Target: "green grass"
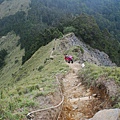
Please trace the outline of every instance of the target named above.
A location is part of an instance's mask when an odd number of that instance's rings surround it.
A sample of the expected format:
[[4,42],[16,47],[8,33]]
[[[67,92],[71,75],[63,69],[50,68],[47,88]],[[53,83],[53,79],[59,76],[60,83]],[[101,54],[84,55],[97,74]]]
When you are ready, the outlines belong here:
[[80,60],[79,59],[80,53],[83,54],[84,52],[83,48],[79,46],[74,46],[69,49],[70,50],[65,51],[65,54],[72,55],[74,59],[74,61]]
[[[45,96],[49,95],[48,94],[56,92],[56,90],[58,86],[56,80],[56,74],[60,74],[58,73],[65,74],[69,69],[69,67],[65,64],[63,52],[62,54],[58,49],[53,53],[54,57],[55,58],[51,59],[50,56],[52,50],[54,46],[54,40],[47,45],[42,47],[22,66],[18,65],[19,66],[14,66],[13,63],[14,63],[15,59],[15,53],[14,51],[14,55],[12,55],[10,59],[12,63],[12,65],[10,62],[3,71],[4,71],[4,75],[2,74],[1,73],[0,80],[0,120],[6,120],[4,119],[15,120],[19,120],[25,118],[30,109],[39,109],[40,107],[40,101],[37,100],[37,98]],[[86,63],[86,64],[85,68],[80,71],[79,76],[83,78],[84,83],[88,85],[86,86],[94,85],[95,81],[101,76],[103,76],[103,75],[107,77],[107,79],[111,79],[111,78],[115,80],[117,84],[120,84],[120,68],[114,67],[99,67],[95,65]],[[78,60],[78,55],[79,57],[78,51],[81,51],[82,55],[84,52],[81,47],[71,47],[70,50],[66,51],[66,53],[72,55],[74,58],[74,60]],[[19,48],[16,50],[23,55],[24,51],[19,51]],[[17,56],[17,59],[18,57],[20,62],[21,58],[22,57],[18,56]],[[55,46],[59,47],[58,41]]]
[[[79,73],[79,77],[81,78],[83,84],[85,84],[88,89],[91,86],[96,87],[100,86],[98,85],[101,84],[100,82],[103,82],[104,79],[104,83],[110,80],[115,81],[116,84],[118,88],[120,87],[120,67],[112,67],[98,66],[94,64],[85,63],[85,67],[81,69]],[[120,108],[120,89],[118,89],[117,88],[116,94],[115,94],[111,96],[110,94],[111,99],[113,103],[113,108]],[[116,86],[113,86],[112,84],[108,86],[112,88],[112,89]],[[99,79],[99,83],[98,84],[98,79]]]
[[[6,76],[7,80],[6,78],[5,83],[2,79],[0,82],[1,83],[3,84],[0,84],[0,114],[0,120],[8,119],[11,120],[19,120],[27,116],[24,115],[26,115],[31,107],[31,109],[34,108],[39,109],[40,107],[39,105],[40,101],[37,101],[37,97],[44,96],[48,95],[50,93],[54,93],[56,89],[58,86],[56,80],[56,74],[60,73],[63,74],[67,72],[69,68],[65,63],[64,61],[64,57],[61,53],[60,55],[59,52],[55,51],[54,55],[55,55],[54,59],[50,59],[50,54],[52,50],[54,43],[52,42],[45,46],[41,47],[32,57],[31,59],[30,59],[14,73],[14,76],[10,77]],[[42,87],[43,91],[40,90]],[[44,61],[48,60],[47,61],[47,62]]]
[[[13,15],[19,11],[21,11],[21,10],[25,12],[26,14],[28,11],[28,10],[30,2],[29,0],[26,0],[26,2],[24,1],[18,1],[12,0],[10,1],[8,0],[4,2],[5,3],[1,5],[0,3],[0,6],[2,6],[1,9],[1,16],[2,18],[5,17],[12,15]],[[16,6],[17,9],[13,8]]]
[[105,80],[109,79],[113,79],[117,82],[116,83],[120,85],[120,68],[118,67],[112,67],[98,66],[94,64],[92,64],[86,63],[86,64],[85,68],[81,69],[79,73],[79,76],[85,79],[82,81],[87,84],[91,85],[97,80],[98,80],[99,77],[103,76],[107,79]]

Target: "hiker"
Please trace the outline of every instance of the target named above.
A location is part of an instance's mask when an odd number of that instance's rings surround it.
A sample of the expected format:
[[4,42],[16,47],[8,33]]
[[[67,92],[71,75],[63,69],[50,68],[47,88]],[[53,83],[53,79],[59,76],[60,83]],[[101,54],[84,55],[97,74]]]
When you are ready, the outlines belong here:
[[65,61],[69,63],[73,63],[73,57],[70,55],[65,54],[65,58],[64,56]]

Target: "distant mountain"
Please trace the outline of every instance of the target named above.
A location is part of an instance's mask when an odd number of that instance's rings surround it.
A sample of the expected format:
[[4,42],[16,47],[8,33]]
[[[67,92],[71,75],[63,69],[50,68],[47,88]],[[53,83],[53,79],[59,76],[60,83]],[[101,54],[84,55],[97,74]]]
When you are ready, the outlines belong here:
[[[25,48],[25,55],[22,60],[24,64],[32,55],[38,48],[48,43],[53,39],[56,37],[60,37],[64,33],[63,28],[71,26],[71,21],[78,20],[74,18],[82,14],[91,15],[88,19],[85,24],[86,28],[84,28],[84,25],[81,25],[81,30],[80,34],[77,29],[78,29],[76,23],[78,24],[79,23],[75,21],[73,27],[75,24],[76,28],[75,27],[76,31],[75,30],[77,36],[82,36],[83,41],[84,41],[97,48],[104,51],[105,52],[109,55],[113,62],[116,62],[117,65],[120,65],[119,60],[120,62],[120,57],[119,59],[120,53],[120,43],[116,40],[119,40],[120,32],[119,22],[120,20],[120,2],[117,0],[100,0],[102,1],[96,0],[65,0],[67,1],[61,0],[18,0],[1,0],[0,3],[0,17],[1,15],[0,24],[0,35],[1,37],[5,35],[9,32],[13,30],[17,34],[21,37],[20,38],[19,43],[21,43],[21,48]],[[87,27],[92,23],[89,23],[89,19],[93,18],[92,17],[94,17],[94,21],[92,22],[96,22],[101,31],[103,31],[102,34],[104,34],[104,38],[101,38],[101,36],[99,33],[99,37],[95,35],[93,34],[95,33],[89,33],[89,29],[91,31],[90,27]],[[87,29],[88,28],[88,31],[83,31]],[[86,34],[90,34],[87,37]],[[98,39],[98,42],[94,41]],[[112,44],[111,42],[110,38],[111,40],[112,38]],[[99,44],[102,43],[104,44]]]
[[26,1],[22,0],[0,0],[0,19],[1,19],[8,16],[13,15],[15,15],[17,12],[22,11],[24,11],[27,15],[28,9],[29,11],[30,6],[29,6],[31,1],[29,0],[24,0]]

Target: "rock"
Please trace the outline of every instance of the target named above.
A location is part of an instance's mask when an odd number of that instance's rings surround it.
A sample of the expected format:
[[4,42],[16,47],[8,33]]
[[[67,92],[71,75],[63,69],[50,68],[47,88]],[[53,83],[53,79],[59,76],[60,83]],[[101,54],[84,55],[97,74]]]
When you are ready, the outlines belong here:
[[78,106],[77,105],[73,105],[73,110],[79,109],[78,108]]
[[92,94],[93,97],[97,97],[97,94]]
[[112,62],[107,54],[102,51],[97,50],[99,49],[94,49],[88,45],[83,42],[82,43],[82,39],[78,39],[75,35],[74,33],[70,33],[64,36],[64,37],[60,39],[61,43],[59,47],[60,47],[59,50],[64,51],[64,50],[68,50],[73,46],[79,46],[83,49],[84,53],[79,53],[79,56],[77,56],[81,59],[79,59],[81,64],[82,63],[83,63],[87,61],[88,62],[101,66],[101,65],[106,66],[117,66],[115,65],[117,64],[113,63]]
[[84,62],[81,66],[83,69],[85,66]]
[[41,88],[38,90],[43,91],[44,91],[44,88]]
[[106,110],[102,110],[96,113],[93,117],[93,118],[87,120],[120,120],[120,109],[104,109]]

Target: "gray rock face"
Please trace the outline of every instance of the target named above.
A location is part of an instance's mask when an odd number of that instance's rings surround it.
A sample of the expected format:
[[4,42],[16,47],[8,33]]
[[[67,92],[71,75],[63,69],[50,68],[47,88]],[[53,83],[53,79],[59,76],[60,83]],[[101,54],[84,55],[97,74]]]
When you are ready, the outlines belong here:
[[93,118],[87,120],[120,120],[120,109],[104,109],[106,110],[102,110],[96,113],[93,117]]
[[113,63],[112,62],[107,54],[102,51],[100,51],[96,49],[94,49],[88,45],[87,45],[80,40],[82,39],[78,39],[74,34],[75,33],[71,33],[66,35],[62,38],[61,37],[61,41],[64,41],[62,42],[63,48],[61,49],[68,49],[72,46],[79,46],[84,50],[84,54],[81,54],[80,57],[80,62],[82,63],[87,61],[88,62],[93,63],[98,65],[109,66],[117,66],[115,65],[117,64]]

